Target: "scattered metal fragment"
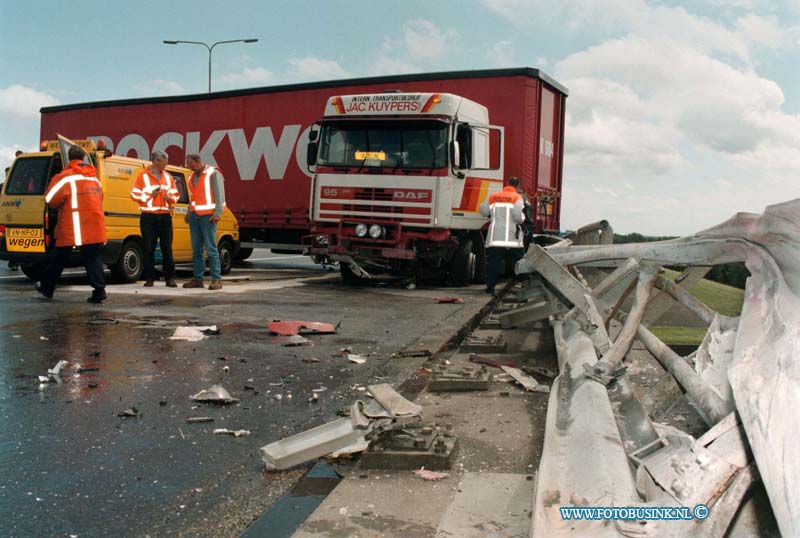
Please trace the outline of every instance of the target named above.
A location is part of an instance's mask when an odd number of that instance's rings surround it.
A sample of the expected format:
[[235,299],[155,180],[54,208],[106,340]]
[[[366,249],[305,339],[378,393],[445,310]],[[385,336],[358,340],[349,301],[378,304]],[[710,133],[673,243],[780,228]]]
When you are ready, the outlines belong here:
[[426,389],[431,392],[485,391],[489,389],[490,377],[484,365],[479,368],[459,367],[437,367],[433,372]]
[[306,357],[301,360],[305,363],[319,363],[320,361],[320,359],[313,357]]
[[412,471],[415,475],[423,479],[431,481],[441,480],[450,477],[449,473],[433,471],[427,470],[423,468]]
[[328,323],[309,321],[272,321],[267,326],[272,333],[284,336],[298,335],[302,332],[317,334],[335,334],[338,327]]
[[196,342],[204,339],[208,334],[219,334],[216,325],[212,326],[183,326],[177,327],[174,333],[169,339],[172,340]]
[[404,416],[418,416],[422,414],[422,407],[409,401],[394,390],[389,384],[384,383],[382,384],[371,385],[367,387],[370,395],[374,398],[375,402],[385,409],[390,412],[393,417]]
[[223,434],[231,435],[237,437],[249,436],[252,432],[248,430],[231,430],[223,428],[218,429],[214,429],[213,432],[214,435],[225,435]]
[[101,369],[98,367],[80,367],[80,366],[76,368],[76,372],[80,374],[80,373],[91,372],[97,372]]
[[132,407],[118,413],[117,412],[117,416],[123,418],[137,418],[142,416],[142,414],[136,407]]
[[354,354],[348,354],[347,358],[351,362],[358,364],[363,364],[367,362],[366,358],[360,355]]
[[52,368],[48,370],[47,375],[42,375],[38,376],[39,383],[53,383],[60,382],[60,376],[61,372],[65,367],[69,365],[69,362],[65,360],[59,360],[56,365]]
[[119,320],[108,318],[93,318],[86,321],[87,324],[94,325],[104,325],[117,324]]
[[223,404],[234,403],[240,401],[236,398],[232,397],[228,391],[219,385],[214,385],[208,389],[205,389],[190,397],[193,401]]
[[473,333],[472,335],[467,336],[459,348],[463,352],[467,352],[502,353],[506,351],[507,344],[503,334],[492,334],[484,336]]
[[459,297],[437,297],[435,300],[436,303],[443,304],[463,304],[464,300]]
[[417,350],[406,350],[398,352],[396,356],[401,358],[424,357],[429,357],[433,355],[432,352],[427,349],[421,349]]
[[524,374],[520,369],[507,366],[502,366],[503,371],[510,375],[520,384],[529,392],[537,392],[550,393],[550,387],[545,385],[540,384],[533,378]]
[[209,417],[202,416],[200,417],[188,417],[186,420],[187,423],[202,423],[213,422],[214,420],[213,418]]
[[479,364],[483,364],[495,367],[500,369],[503,365],[510,366],[516,366],[510,363],[505,363],[495,360],[487,358],[471,353],[468,358],[469,361],[475,363]]

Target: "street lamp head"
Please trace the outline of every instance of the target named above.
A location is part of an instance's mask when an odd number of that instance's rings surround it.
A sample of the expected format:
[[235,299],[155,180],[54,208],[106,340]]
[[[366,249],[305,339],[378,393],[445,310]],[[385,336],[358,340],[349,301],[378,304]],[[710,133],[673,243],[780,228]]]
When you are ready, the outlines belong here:
[[178,43],[178,41],[172,40],[164,40],[163,43],[166,44],[173,45],[177,45]]
[[256,38],[251,38],[249,39],[243,39],[244,43],[253,43],[258,42],[258,39]]

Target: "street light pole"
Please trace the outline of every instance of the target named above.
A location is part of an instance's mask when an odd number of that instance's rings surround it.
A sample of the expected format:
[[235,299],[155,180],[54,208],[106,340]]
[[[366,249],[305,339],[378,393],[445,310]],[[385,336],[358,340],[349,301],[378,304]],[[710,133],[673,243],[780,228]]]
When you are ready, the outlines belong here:
[[247,39],[242,39],[219,41],[210,45],[204,42],[179,40],[164,40],[163,43],[168,45],[187,44],[203,45],[208,51],[208,92],[211,93],[212,55],[212,51],[217,45],[231,43],[254,43],[259,40],[255,38],[251,38]]

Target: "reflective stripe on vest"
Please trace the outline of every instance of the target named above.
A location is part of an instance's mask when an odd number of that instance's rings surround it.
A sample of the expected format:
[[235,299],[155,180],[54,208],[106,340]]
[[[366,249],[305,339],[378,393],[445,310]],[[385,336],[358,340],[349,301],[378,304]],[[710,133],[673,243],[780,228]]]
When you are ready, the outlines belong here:
[[[140,206],[141,213],[149,213],[170,212],[170,206],[154,206],[153,203],[157,195],[150,196],[157,187],[161,186],[160,179],[156,183],[151,185],[151,181],[149,173],[146,169],[142,174],[145,185],[143,190],[134,189],[134,191],[140,192],[142,193],[141,198],[142,202],[146,202],[146,206]],[[162,172],[162,176],[165,176],[166,182],[166,195],[162,198],[166,201],[169,196],[171,196],[172,188],[170,178],[171,176]]]
[[67,176],[62,179],[47,192],[45,199],[46,203],[49,203],[55,195],[65,186],[69,184],[71,191],[71,204],[73,228],[73,234],[75,246],[82,246],[82,236],[80,222],[80,214],[78,210],[78,204],[77,181],[92,181],[101,185],[100,181],[96,178],[77,174],[75,175]]
[[[211,177],[217,170],[209,165],[202,177],[197,181],[203,185],[198,184],[196,188],[193,189],[191,205],[192,209],[199,215],[212,214],[216,208],[216,205],[211,186]],[[201,188],[204,195],[201,198],[202,204],[197,204],[196,200],[198,197],[197,195]]]

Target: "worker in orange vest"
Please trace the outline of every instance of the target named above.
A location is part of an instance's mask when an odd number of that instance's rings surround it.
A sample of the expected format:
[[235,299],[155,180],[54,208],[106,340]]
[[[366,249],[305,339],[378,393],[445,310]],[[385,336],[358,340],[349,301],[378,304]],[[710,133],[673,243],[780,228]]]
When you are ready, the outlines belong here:
[[507,180],[506,186],[500,191],[492,193],[480,206],[480,211],[483,216],[491,218],[486,241],[487,263],[486,288],[484,292],[494,295],[496,283],[498,279],[501,265],[506,256],[510,255],[516,264],[524,255],[522,225],[524,221],[524,199],[518,192],[519,182],[518,178],[512,177]]
[[143,277],[145,281],[144,287],[153,287],[155,278],[155,247],[159,240],[163,260],[162,265],[167,287],[177,287],[175,280],[175,267],[172,249],[173,236],[172,211],[179,198],[179,193],[172,177],[165,169],[168,162],[167,152],[155,149],[151,154],[152,164],[139,173],[130,194],[131,198],[140,205],[140,229],[143,240],[144,252]]
[[186,166],[193,171],[189,181],[189,187],[191,198],[189,212],[185,217],[190,226],[193,255],[193,279],[182,286],[186,288],[204,288],[203,275],[205,270],[204,249],[208,252],[209,266],[212,280],[208,290],[222,290],[220,259],[216,239],[217,224],[221,219],[222,211],[225,206],[224,178],[219,170],[203,162],[199,154],[187,154],[186,159]]
[[55,230],[55,247],[52,259],[44,271],[40,281],[36,283],[35,289],[49,299],[53,297],[56,283],[73,251],[73,247],[79,247],[81,257],[93,293],[86,301],[99,305],[107,298],[101,256],[101,246],[106,243],[106,232],[103,209],[103,190],[94,167],[84,161],[86,154],[80,146],[71,146],[68,151],[69,162],[63,171],[53,177],[46,192],[45,200],[49,207],[59,211],[58,221]]

